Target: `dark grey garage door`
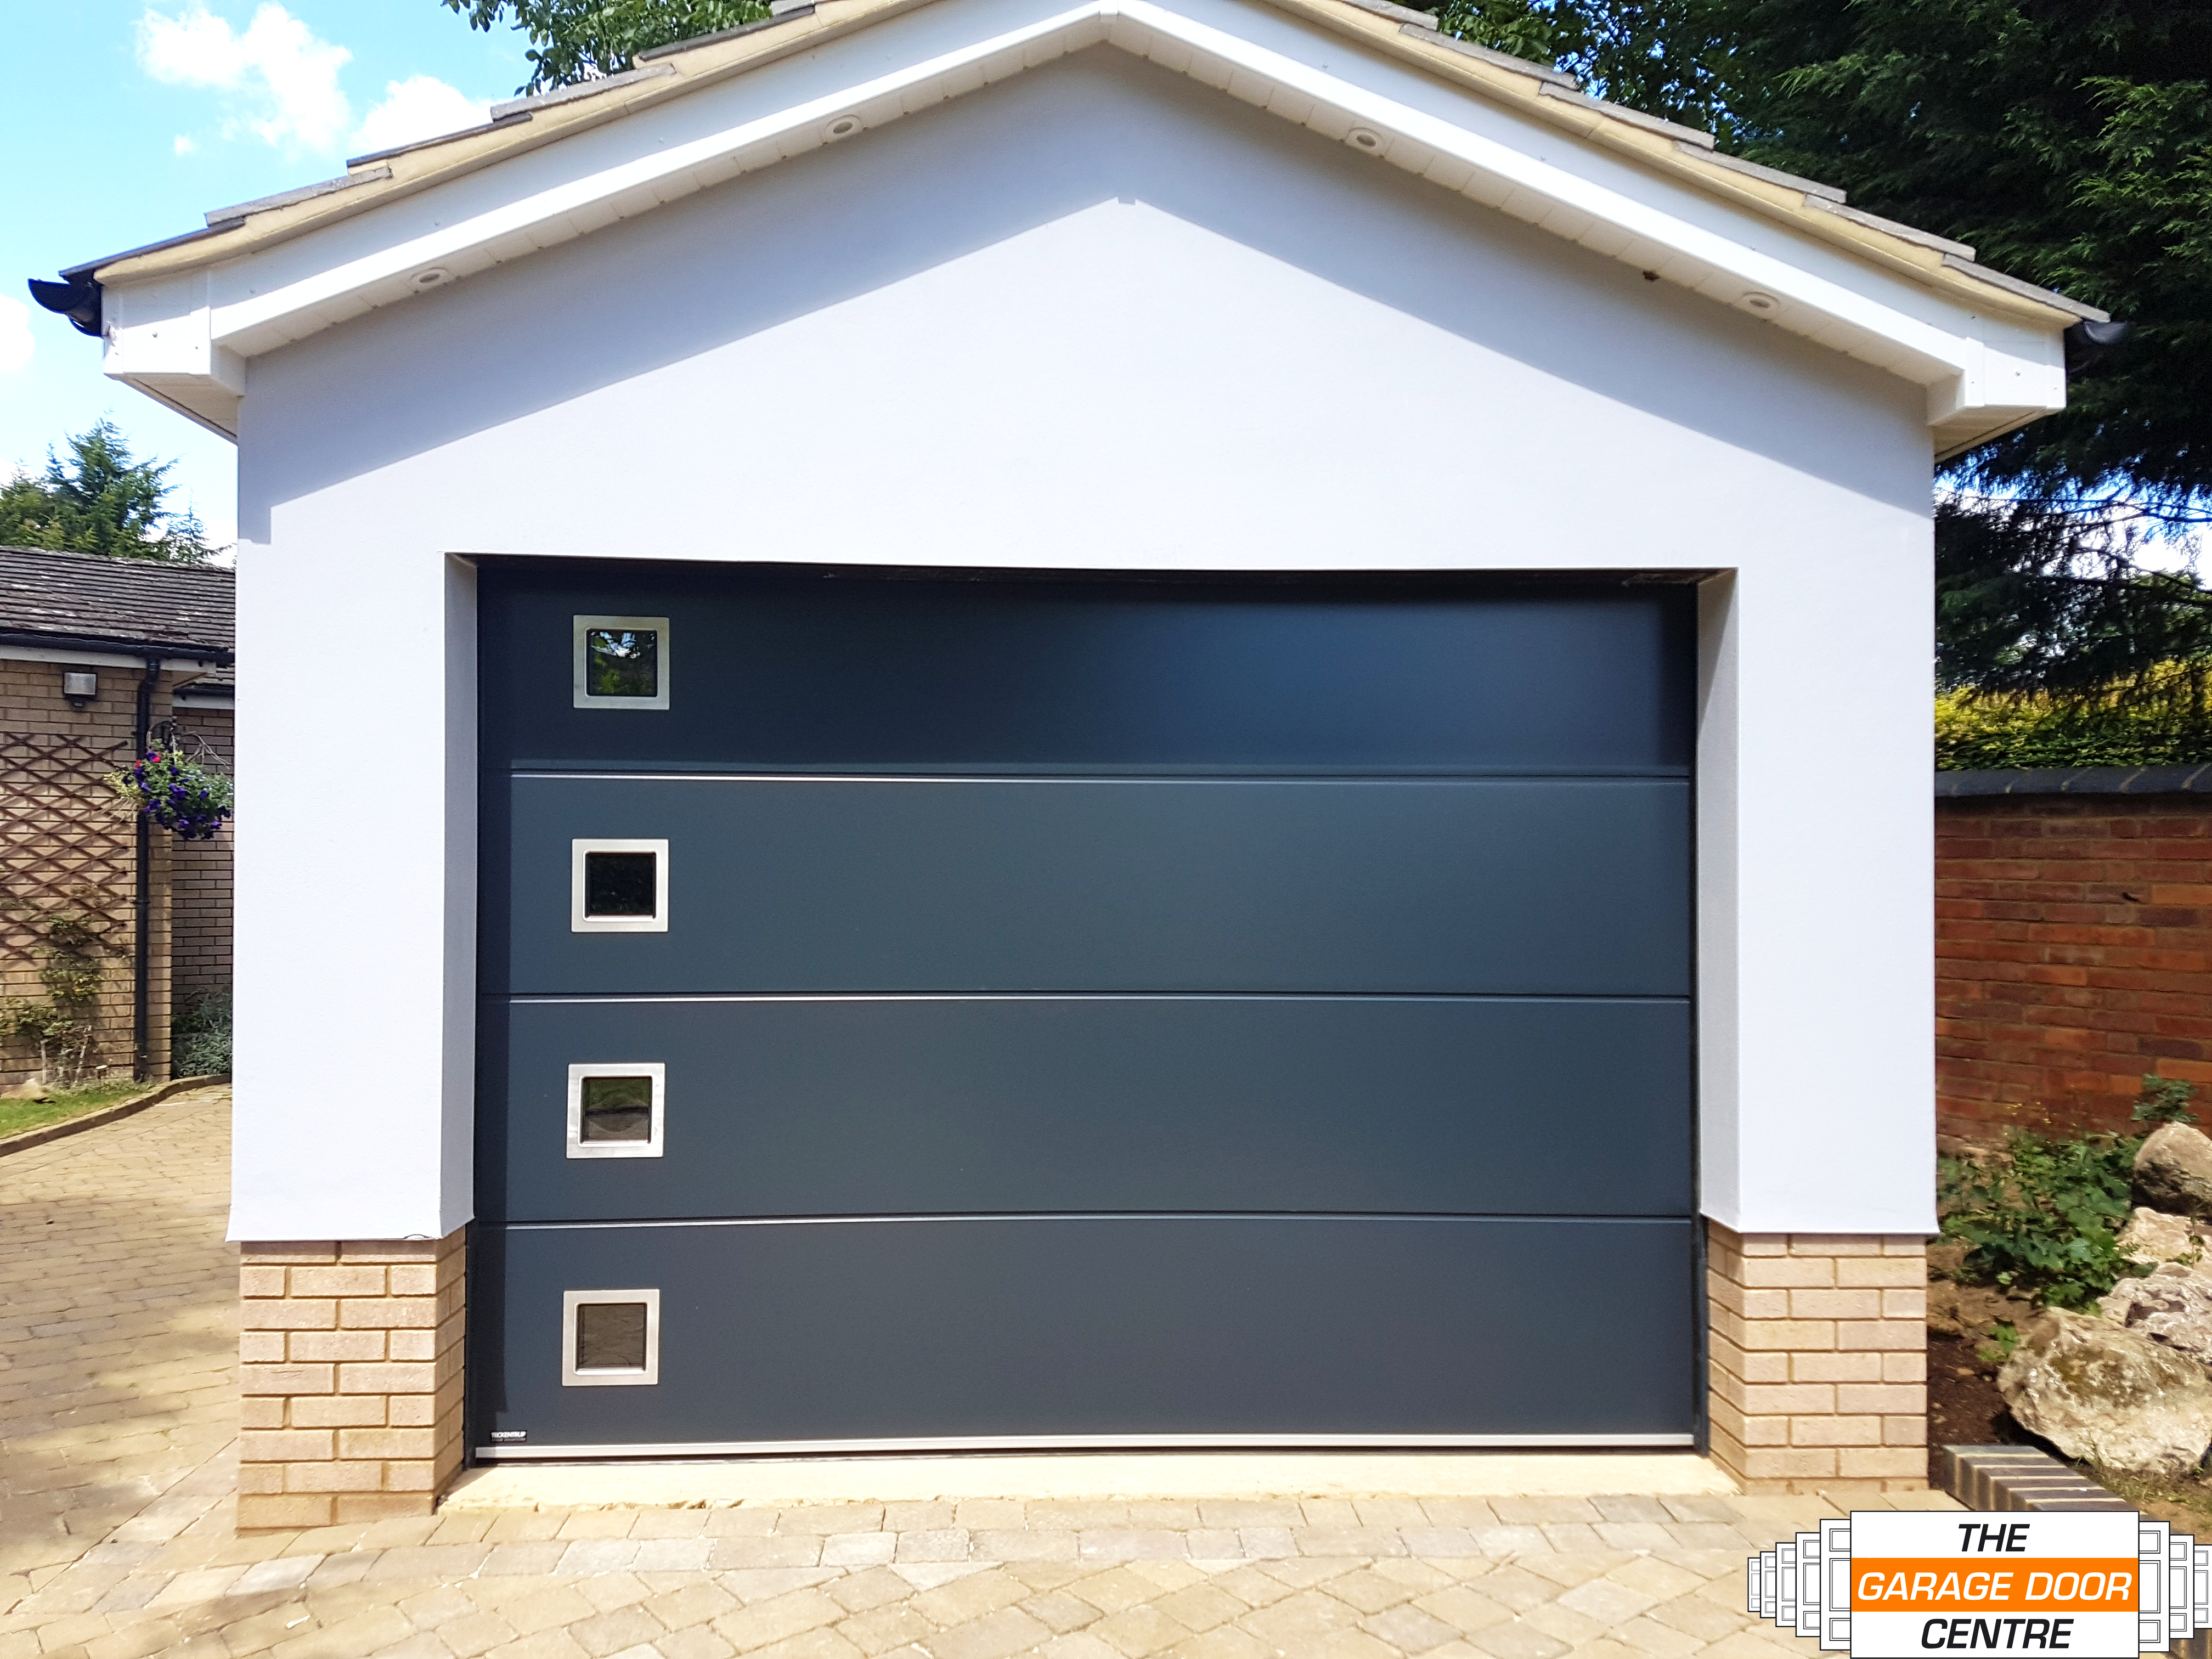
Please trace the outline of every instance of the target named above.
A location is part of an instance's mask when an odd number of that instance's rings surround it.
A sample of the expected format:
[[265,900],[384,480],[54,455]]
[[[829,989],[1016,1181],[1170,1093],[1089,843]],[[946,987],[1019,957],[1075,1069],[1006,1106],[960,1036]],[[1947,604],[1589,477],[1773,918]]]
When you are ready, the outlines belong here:
[[1566,589],[1447,580],[1006,580],[732,567],[489,561],[482,572],[483,853],[478,1215],[471,1305],[473,1443],[492,1455],[932,1443],[1686,1444],[1696,1427],[1690,916],[1692,618],[1685,589],[1597,583]]

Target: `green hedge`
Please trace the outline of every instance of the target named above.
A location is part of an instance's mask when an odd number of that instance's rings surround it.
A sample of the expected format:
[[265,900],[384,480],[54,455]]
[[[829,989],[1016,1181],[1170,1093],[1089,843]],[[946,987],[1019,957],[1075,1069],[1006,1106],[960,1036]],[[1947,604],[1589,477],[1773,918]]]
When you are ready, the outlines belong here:
[[1936,700],[1936,764],[1938,770],[1957,770],[2172,765],[2212,763],[2212,719],[2158,708],[2097,708],[2058,711],[2039,702],[2014,703],[1972,700],[1964,693],[1946,693]]

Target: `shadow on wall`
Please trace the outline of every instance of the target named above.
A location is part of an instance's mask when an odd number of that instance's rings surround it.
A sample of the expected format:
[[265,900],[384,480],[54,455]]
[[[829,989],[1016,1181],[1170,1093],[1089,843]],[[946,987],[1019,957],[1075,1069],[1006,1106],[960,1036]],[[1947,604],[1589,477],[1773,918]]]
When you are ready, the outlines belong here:
[[[995,326],[1033,333],[1048,355],[1054,334],[1073,331],[1188,326],[1196,313],[1221,351],[1187,363],[1191,386],[1251,355],[1303,353],[1316,347],[1297,308],[1273,311],[1260,288],[1210,292],[1203,271],[1252,275],[1255,253],[1494,353],[1502,398],[1528,398],[1532,371],[1876,500],[1924,515],[1924,492],[1902,488],[1897,456],[1835,441],[1838,426],[1872,429],[1869,411],[1911,405],[1917,429],[1921,390],[1637,272],[1109,46],[1099,46],[843,144],[805,155],[333,330],[255,362],[248,451],[286,500],[726,346],[1072,220],[1119,206],[1173,219],[1136,234],[1092,227],[1087,246],[1115,268],[1073,270],[1064,260],[1017,261]],[[1387,441],[1409,463],[1430,447],[1448,456],[1450,434],[1366,428],[1385,411],[1300,410],[1315,449]],[[348,420],[252,427],[257,408],[283,409],[312,383],[346,386]],[[779,441],[778,410],[747,401],[743,364],[731,366],[729,418],[767,448]],[[269,536],[262,490],[242,491],[247,540]],[[1182,387],[1155,386],[1165,419]]]

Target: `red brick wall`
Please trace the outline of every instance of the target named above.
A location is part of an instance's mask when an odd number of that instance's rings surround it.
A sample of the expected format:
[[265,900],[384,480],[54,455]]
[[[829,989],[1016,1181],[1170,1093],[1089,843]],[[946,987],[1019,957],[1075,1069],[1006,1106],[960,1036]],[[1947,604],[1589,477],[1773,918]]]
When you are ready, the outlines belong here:
[[1938,1133],[1986,1142],[2007,1127],[2126,1129],[2145,1073],[2197,1081],[2206,1121],[2212,1121],[2212,795],[2050,794],[1940,799],[1936,801]]

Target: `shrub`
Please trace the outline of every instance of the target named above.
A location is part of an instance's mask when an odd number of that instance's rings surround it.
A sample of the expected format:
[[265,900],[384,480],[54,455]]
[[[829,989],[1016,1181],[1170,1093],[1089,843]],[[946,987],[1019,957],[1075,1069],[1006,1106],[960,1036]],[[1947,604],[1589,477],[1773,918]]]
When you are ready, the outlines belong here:
[[208,994],[173,1020],[171,1073],[174,1076],[227,1076],[232,1068],[231,996],[228,992]]
[[2196,1084],[2188,1080],[2145,1075],[2142,1079],[2142,1088],[2132,1115],[2134,1121],[2158,1123],[2195,1123],[2197,1115],[2191,1104]]
[[1960,690],[1937,694],[1935,714],[1937,770],[2037,769],[2197,764],[2212,760],[2212,717],[2170,703],[2136,705],[2109,702],[2082,706],[2060,706],[2041,698],[1978,698]]
[[2130,1215],[2130,1180],[2140,1139],[2100,1134],[2063,1139],[2015,1132],[2002,1158],[1982,1168],[1960,1158],[1942,1161],[1939,1180],[1945,1235],[1971,1247],[1964,1265],[1969,1275],[2052,1306],[2075,1310],[2109,1292],[2119,1278],[2140,1276],[2147,1270],[2120,1255],[2116,1237]]
[[94,890],[80,887],[69,895],[87,908],[49,912],[13,896],[0,896],[0,912],[15,919],[17,925],[44,933],[46,941],[32,952],[42,964],[37,975],[49,999],[42,1003],[16,998],[0,1001],[0,1043],[36,1044],[39,1053],[39,1075],[42,1081],[74,1080],[83,1076],[93,1065],[94,1010],[90,1006],[103,983],[103,970],[97,957],[105,949],[100,939],[109,921],[87,902],[95,896]]

